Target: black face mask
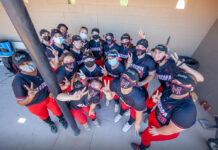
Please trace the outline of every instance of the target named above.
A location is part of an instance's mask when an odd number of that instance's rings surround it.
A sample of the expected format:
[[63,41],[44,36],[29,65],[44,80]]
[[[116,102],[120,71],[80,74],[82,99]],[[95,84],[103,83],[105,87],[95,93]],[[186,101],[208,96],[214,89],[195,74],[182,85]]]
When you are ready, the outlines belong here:
[[163,57],[163,58],[157,61],[156,62],[156,63],[160,63],[164,61],[162,60],[165,60],[166,56]]
[[67,37],[67,32],[62,32],[63,38],[66,39]]
[[92,36],[94,40],[100,39],[98,38],[101,36],[98,35],[94,35]]
[[49,36],[45,36],[42,38],[46,41],[50,41],[51,37]]
[[97,95],[100,95],[100,91],[90,86],[88,86],[89,94],[92,98],[93,97]]
[[124,48],[128,48],[130,44],[130,42],[125,42],[127,43],[122,43],[122,45]]
[[136,49],[136,55],[139,56],[143,55],[146,51],[144,50]]
[[64,63],[64,66],[71,70],[73,70],[75,67],[76,63],[74,62],[70,62],[68,63]]
[[176,83],[172,82],[171,85],[171,90],[173,94],[178,95],[183,95],[191,91],[191,87],[187,87],[184,85],[185,86],[181,85],[180,85]]
[[126,78],[122,76],[120,78],[120,82],[121,88],[127,89],[136,85],[137,84],[133,83]]
[[95,62],[93,61],[88,61],[83,63],[89,68],[94,66]]
[[106,41],[108,45],[112,45],[113,43],[113,39],[106,39]]

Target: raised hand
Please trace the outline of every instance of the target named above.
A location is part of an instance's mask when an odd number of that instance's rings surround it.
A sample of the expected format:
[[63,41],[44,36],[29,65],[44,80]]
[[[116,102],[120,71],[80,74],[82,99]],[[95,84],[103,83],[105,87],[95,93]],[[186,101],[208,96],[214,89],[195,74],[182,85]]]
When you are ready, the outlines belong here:
[[107,71],[105,67],[106,66],[102,67],[100,66],[102,70],[101,71],[103,75],[104,73],[104,76],[107,76]]
[[29,87],[26,85],[23,86],[27,89],[28,93],[28,96],[32,98],[36,96],[35,95],[39,92],[36,90],[34,90],[33,86],[33,82],[31,82],[31,86]]
[[127,55],[129,56],[128,57],[127,64],[131,65],[133,61],[133,57],[132,53]]
[[182,59],[184,60],[179,60],[179,58],[176,52],[173,53],[175,54],[171,54],[171,57],[175,62],[177,66],[181,66],[184,62],[186,60]]
[[85,93],[86,88],[86,87],[81,90],[76,92],[72,95],[71,95],[73,100],[80,100],[84,95],[88,94],[88,89]]
[[157,90],[156,94],[152,96],[152,101],[155,103],[159,102],[162,95],[162,93],[159,93],[159,90]]
[[51,51],[54,56],[58,56],[58,53],[60,53],[51,46],[51,48],[48,47],[49,51],[50,49]]
[[141,39],[145,39],[146,37],[145,33],[141,28],[138,33]]

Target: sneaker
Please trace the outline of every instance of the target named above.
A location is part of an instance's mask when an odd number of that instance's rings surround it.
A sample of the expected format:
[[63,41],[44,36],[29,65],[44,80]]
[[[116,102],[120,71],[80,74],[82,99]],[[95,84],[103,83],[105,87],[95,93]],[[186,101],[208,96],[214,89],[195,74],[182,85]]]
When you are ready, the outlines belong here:
[[85,129],[89,131],[90,129],[91,131],[89,124],[87,123],[83,125]]
[[128,122],[123,126],[122,131],[124,132],[126,132],[133,126],[128,123]]
[[126,116],[130,116],[130,109],[129,109],[123,114]]
[[59,121],[65,130],[66,128],[67,130],[68,125],[67,120],[66,122],[65,118],[60,119]]
[[54,123],[54,122],[50,124],[49,125],[52,133],[57,133],[57,128],[55,124]]
[[123,117],[119,114],[115,116],[114,121],[115,123],[119,121],[119,120]]
[[119,104],[115,104],[114,112],[117,113],[119,110]]
[[108,108],[109,104],[109,100],[106,100],[106,105]]
[[132,146],[133,150],[140,150],[140,145],[139,145],[135,143],[131,143],[131,148]]
[[96,118],[93,122],[95,126],[99,128],[100,126],[100,124],[98,120]]

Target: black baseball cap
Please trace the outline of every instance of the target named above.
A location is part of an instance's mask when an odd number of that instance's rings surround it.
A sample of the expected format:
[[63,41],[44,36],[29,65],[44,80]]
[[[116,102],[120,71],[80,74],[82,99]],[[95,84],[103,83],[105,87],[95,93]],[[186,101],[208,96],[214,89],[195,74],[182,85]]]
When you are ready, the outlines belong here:
[[121,40],[126,39],[130,40],[131,39],[129,34],[128,33],[124,33],[121,37]]
[[82,41],[82,38],[78,35],[74,35],[72,38],[72,42],[75,41],[80,41],[78,40]]
[[113,38],[114,38],[114,37],[113,33],[107,33],[105,37],[106,39],[108,35],[109,36]]
[[57,33],[61,34],[61,35],[63,34],[59,31],[61,30],[55,29],[54,28],[51,32],[51,37],[52,37]]
[[12,56],[12,60],[14,64],[18,67],[23,63],[27,61],[32,61],[32,60],[29,54],[25,51],[19,51],[15,52]]
[[146,39],[142,39],[138,41],[136,45],[143,45],[147,50],[148,46],[148,41]]
[[181,73],[177,74],[174,78],[175,79],[182,83],[184,85],[186,85],[191,84],[193,88],[194,87],[196,86],[196,82],[195,81],[191,76],[190,74],[186,73]]
[[130,80],[135,81],[136,81],[137,84],[139,80],[139,75],[138,71],[133,68],[129,68],[122,74],[126,74],[129,78]]
[[97,28],[93,28],[91,31],[91,33],[95,32],[100,33],[100,30]]
[[45,32],[49,33],[49,31],[45,29],[41,29],[39,33],[40,35],[40,36],[45,33],[47,33]]
[[106,56],[107,57],[115,57],[113,58],[118,57],[118,53],[117,50],[113,49],[111,50],[110,50]]
[[160,44],[158,45],[150,51],[155,51],[153,50],[157,49],[161,51],[163,51],[167,53],[168,51],[168,50],[167,46],[163,45],[164,44]]

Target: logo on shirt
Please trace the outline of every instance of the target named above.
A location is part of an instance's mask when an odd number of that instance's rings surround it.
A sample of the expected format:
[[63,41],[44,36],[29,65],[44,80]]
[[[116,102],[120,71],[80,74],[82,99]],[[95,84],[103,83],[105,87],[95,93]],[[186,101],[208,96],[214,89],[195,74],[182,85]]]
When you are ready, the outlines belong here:
[[47,87],[46,83],[44,82],[36,88],[34,90],[40,91],[46,87]]
[[157,76],[159,80],[167,81],[171,81],[172,77],[171,75],[162,75],[158,74]]
[[144,67],[133,64],[131,64],[131,68],[132,67],[138,71],[140,76],[140,78],[142,78],[144,69]]

